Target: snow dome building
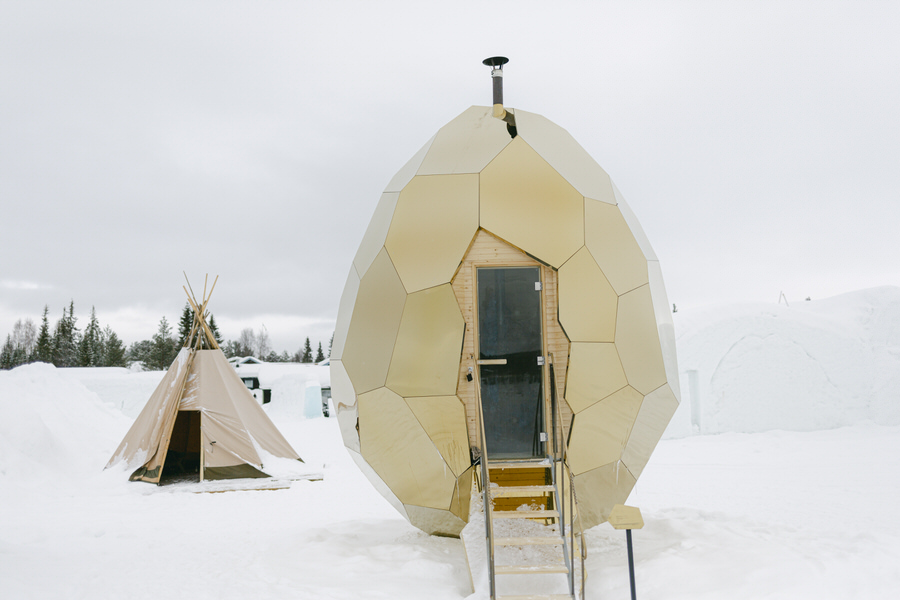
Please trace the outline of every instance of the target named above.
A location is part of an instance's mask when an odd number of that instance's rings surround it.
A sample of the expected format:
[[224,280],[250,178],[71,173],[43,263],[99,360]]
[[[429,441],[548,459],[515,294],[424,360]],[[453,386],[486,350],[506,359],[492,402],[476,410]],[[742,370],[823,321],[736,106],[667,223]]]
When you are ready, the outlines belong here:
[[351,267],[341,300],[331,355],[332,391],[345,446],[373,484],[412,524],[431,534],[458,536],[469,517],[470,493],[482,451],[491,462],[491,481],[519,488],[522,484],[504,482],[500,474],[539,470],[553,458],[561,458],[576,487],[578,517],[585,528],[604,522],[613,506],[625,501],[679,402],[673,326],[659,263],[641,227],[608,175],[566,131],[538,114],[503,107],[497,92],[498,66],[494,65],[495,106],[472,106],[441,128],[392,179],[382,194]]

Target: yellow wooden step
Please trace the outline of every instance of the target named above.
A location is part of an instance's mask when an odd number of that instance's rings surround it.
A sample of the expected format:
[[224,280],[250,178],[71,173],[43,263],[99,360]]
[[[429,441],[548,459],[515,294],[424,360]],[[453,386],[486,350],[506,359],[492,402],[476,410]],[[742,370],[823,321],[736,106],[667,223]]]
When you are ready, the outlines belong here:
[[536,497],[546,493],[552,493],[555,488],[551,485],[533,485],[529,486],[499,486],[490,488],[491,497],[502,497],[521,496]]
[[494,544],[500,546],[514,546],[537,545],[563,545],[563,541],[561,537],[553,537],[539,536],[537,537],[502,537],[494,538]]
[[533,595],[503,595],[497,596],[498,600],[572,600],[573,596],[566,594],[551,594],[543,595],[539,594]]
[[555,510],[533,510],[499,511],[492,510],[492,517],[500,519],[516,519],[520,518],[525,519],[538,519],[559,518],[559,512]]
[[544,564],[540,565],[501,565],[495,566],[495,574],[541,574],[564,573],[568,573],[567,566],[560,564]]

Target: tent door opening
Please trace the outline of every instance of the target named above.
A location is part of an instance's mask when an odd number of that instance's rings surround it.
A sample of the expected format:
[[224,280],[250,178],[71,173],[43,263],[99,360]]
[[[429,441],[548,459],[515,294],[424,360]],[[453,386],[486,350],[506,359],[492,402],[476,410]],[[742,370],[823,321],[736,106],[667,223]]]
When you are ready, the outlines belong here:
[[487,452],[490,459],[530,459],[544,456],[544,443],[541,439],[544,428],[542,311],[540,266],[530,267],[477,267],[477,354],[480,372],[482,406]]
[[178,412],[173,428],[161,476],[167,479],[174,478],[199,478],[200,466],[200,447],[201,416],[200,411],[187,411],[183,410]]

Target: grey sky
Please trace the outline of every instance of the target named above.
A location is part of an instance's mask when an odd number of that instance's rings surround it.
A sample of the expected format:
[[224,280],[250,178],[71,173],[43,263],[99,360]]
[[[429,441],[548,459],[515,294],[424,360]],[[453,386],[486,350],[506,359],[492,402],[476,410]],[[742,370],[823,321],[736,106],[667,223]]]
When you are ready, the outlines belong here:
[[40,2],[0,2],[0,280],[0,334],[8,333],[17,317],[38,320],[45,303],[54,322],[72,298],[82,326],[91,307],[129,343],[151,337],[161,316],[176,320],[184,303],[182,269],[200,290],[204,273],[221,277],[210,305],[227,338],[265,323],[276,349],[295,351],[306,336],[327,345],[347,270],[384,185],[436,130],[472,104],[490,104],[490,71],[479,62],[487,56],[506,54],[505,103],[543,115],[567,129],[610,174],[638,216],[660,258],[671,302],[685,307],[722,302],[816,298],[871,286],[900,284],[900,246],[895,231],[900,220],[900,4],[893,2],[569,2],[553,8],[546,2],[458,2],[442,4],[386,2]]

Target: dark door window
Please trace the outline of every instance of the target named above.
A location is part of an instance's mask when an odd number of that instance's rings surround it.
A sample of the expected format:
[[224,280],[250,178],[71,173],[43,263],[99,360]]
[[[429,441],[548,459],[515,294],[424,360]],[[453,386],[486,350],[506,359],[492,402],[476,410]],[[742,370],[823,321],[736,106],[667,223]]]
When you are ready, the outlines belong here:
[[477,269],[479,360],[506,360],[505,364],[480,364],[481,391],[487,453],[492,458],[530,458],[544,455],[540,435],[543,430],[543,409],[542,368],[537,360],[542,354],[541,301],[539,289],[540,267],[521,267]]

